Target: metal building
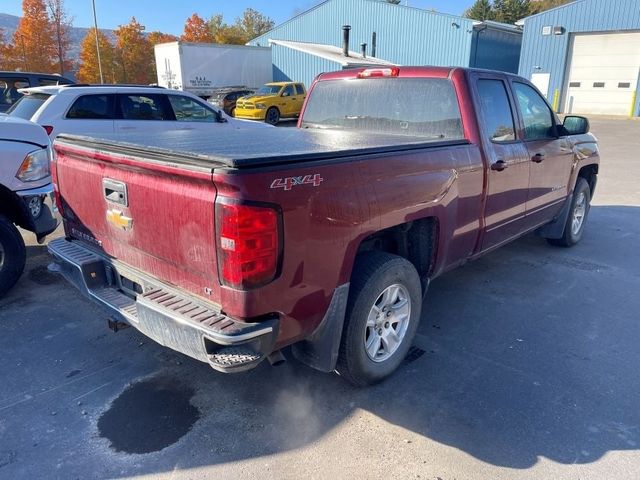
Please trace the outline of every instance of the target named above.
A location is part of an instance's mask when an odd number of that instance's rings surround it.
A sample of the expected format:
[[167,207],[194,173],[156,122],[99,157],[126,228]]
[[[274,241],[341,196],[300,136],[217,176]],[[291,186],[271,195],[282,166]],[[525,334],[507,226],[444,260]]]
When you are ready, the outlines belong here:
[[[283,81],[290,80],[303,81],[308,87],[315,76],[322,72],[351,67],[343,64],[316,53],[330,46],[343,48],[343,25],[351,25],[349,50],[359,52],[364,48],[365,57],[370,61],[372,57],[394,64],[401,65],[471,66],[517,72],[522,34],[519,28],[494,22],[479,22],[457,16],[375,0],[328,0],[289,20],[250,42],[251,45],[272,46],[274,69],[274,80]],[[305,48],[291,48],[286,42],[295,42],[307,44]]]
[[557,111],[567,113],[581,113],[640,116],[640,0],[579,0],[527,18],[522,21],[524,32],[519,74],[532,80],[554,105]]

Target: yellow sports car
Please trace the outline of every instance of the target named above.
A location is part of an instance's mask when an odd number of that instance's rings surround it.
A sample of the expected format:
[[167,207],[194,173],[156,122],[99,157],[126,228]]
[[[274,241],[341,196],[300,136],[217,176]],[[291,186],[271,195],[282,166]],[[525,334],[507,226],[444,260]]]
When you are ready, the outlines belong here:
[[306,91],[305,87],[302,83],[294,82],[276,82],[266,84],[258,90],[255,94],[239,98],[236,103],[235,114],[236,118],[252,120],[260,120],[270,124],[275,125],[279,122],[281,118],[297,118],[300,114],[306,95]]

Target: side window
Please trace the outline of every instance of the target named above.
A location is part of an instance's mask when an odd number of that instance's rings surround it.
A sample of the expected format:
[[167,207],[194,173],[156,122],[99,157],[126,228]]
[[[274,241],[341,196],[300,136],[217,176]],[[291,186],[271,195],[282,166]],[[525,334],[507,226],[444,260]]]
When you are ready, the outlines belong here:
[[286,86],[281,96],[284,97],[289,97],[294,95],[294,90],[293,85],[290,85]]
[[119,106],[123,119],[130,120],[173,120],[164,107],[161,95],[147,94],[140,95],[136,94],[122,94],[118,96],[119,102]]
[[23,95],[17,89],[26,88],[30,86],[28,79],[20,77],[16,78],[9,77],[7,78],[0,77],[0,105],[6,107],[15,104]]
[[515,140],[515,134],[514,121],[510,104],[504,82],[500,80],[480,79],[477,84],[481,106],[482,119],[486,127],[486,130],[492,141],[497,142],[506,142]]
[[112,108],[110,100],[112,96],[104,94],[102,95],[88,95],[82,96],[75,100],[75,101],[67,113],[66,118],[69,119],[113,119]]
[[526,140],[554,138],[553,125],[553,116],[551,111],[544,100],[534,89],[523,83],[513,82],[514,87],[518,103],[524,122],[525,131],[524,135]]
[[305,94],[303,86],[300,84],[296,84],[296,94],[299,95],[303,95]]
[[202,104],[190,98],[179,95],[168,95],[169,101],[174,112],[177,121],[188,122],[215,122],[217,119],[214,110],[207,108]]

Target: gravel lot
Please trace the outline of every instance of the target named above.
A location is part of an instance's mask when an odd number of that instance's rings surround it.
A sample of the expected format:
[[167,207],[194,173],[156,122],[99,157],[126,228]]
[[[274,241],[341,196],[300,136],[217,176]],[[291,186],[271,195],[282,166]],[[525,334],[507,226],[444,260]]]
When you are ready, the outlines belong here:
[[592,129],[601,142],[603,162],[586,236],[578,247],[566,250],[551,247],[532,235],[440,278],[432,284],[413,356],[393,378],[371,389],[355,390],[337,376],[320,374],[292,361],[277,369],[264,364],[250,373],[229,376],[216,373],[207,366],[158,346],[131,328],[114,334],[107,329],[105,314],[45,268],[49,261],[45,247],[35,245],[30,237],[28,267],[18,286],[0,302],[0,362],[3,370],[0,394],[0,479],[60,478],[316,478],[529,479],[640,479],[640,254],[640,162],[638,158],[640,122],[601,119],[592,121]]

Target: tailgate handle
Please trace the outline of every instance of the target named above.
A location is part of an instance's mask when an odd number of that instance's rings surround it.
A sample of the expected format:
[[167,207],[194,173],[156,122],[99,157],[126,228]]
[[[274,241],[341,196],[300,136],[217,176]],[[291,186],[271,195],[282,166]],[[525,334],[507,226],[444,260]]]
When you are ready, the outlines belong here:
[[110,202],[125,206],[128,206],[127,188],[125,183],[105,178],[103,181],[103,192],[105,199]]

